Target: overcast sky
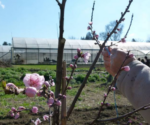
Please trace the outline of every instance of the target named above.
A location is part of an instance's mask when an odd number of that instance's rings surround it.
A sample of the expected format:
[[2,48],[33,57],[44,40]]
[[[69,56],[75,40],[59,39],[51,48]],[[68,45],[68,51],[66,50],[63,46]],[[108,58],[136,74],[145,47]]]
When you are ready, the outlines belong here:
[[[44,38],[57,39],[58,35],[59,20],[59,8],[55,0],[0,0],[0,46],[5,41],[11,43],[12,37],[18,37],[39,38]],[[67,0],[66,4],[65,15],[65,20],[64,37],[67,39],[72,36],[78,39],[86,35],[87,31],[87,27],[91,17],[91,12],[93,4],[93,0]],[[134,14],[134,18],[132,26],[127,40],[129,41],[133,38],[138,39],[141,41],[146,41],[150,36],[150,11],[149,7],[150,3],[150,0],[133,0],[130,10],[131,12],[126,14],[125,18],[123,34],[124,35],[129,25],[132,13]],[[93,26],[97,33],[103,32],[105,29],[105,25],[109,24],[112,21],[120,18],[121,12],[124,11],[128,3],[128,0],[96,0],[94,15]]]

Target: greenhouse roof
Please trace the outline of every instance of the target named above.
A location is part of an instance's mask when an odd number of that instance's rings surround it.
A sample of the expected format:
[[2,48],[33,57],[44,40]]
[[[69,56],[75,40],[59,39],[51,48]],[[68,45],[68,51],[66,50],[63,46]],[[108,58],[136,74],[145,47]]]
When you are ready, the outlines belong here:
[[[45,49],[53,48],[57,49],[58,45],[58,40],[56,39],[44,39],[28,38],[23,38],[13,37],[12,40],[12,47],[17,48],[29,48],[38,49],[36,48]],[[75,49],[79,48],[84,49],[98,49],[100,48],[96,45],[94,44],[97,43],[93,40],[71,40],[67,39],[65,45],[65,49]],[[145,54],[148,54],[146,53],[150,52],[150,43],[142,42],[128,42],[124,43],[121,43],[117,44],[119,48],[121,48],[129,50],[136,50],[140,51]],[[107,45],[111,45],[109,43],[113,42],[108,41],[107,44]],[[115,41],[112,43],[116,43]]]

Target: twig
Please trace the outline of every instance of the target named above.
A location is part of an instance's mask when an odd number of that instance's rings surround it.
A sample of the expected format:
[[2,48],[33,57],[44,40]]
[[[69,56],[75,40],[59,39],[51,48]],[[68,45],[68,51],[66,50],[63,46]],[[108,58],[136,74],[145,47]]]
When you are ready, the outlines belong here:
[[74,109],[75,104],[82,91],[84,87],[86,82],[87,82],[87,80],[93,69],[96,63],[99,58],[100,55],[102,51],[105,46],[106,43],[110,37],[114,32],[117,28],[119,24],[119,22],[120,24],[123,18],[127,12],[133,0],[130,0],[129,2],[129,6],[128,4],[127,8],[120,18],[119,21],[114,28],[110,34],[111,35],[108,35],[106,39],[102,45],[99,51],[96,56],[94,61],[89,70],[85,78],[78,91],[69,109],[67,113],[67,118],[69,118],[70,114],[71,114],[73,109]]
[[95,3],[95,2],[94,0],[92,11],[91,18],[91,22],[93,22],[93,15]]
[[137,109],[133,111],[118,117],[104,120],[97,120],[97,122],[101,122],[112,121],[120,120],[121,119],[129,116],[135,113],[136,112],[140,111],[141,110],[146,110],[150,108],[150,103]]
[[132,13],[130,24],[126,34],[125,34],[124,38],[127,38],[128,33],[131,27],[133,19],[133,15]]
[[61,2],[60,4],[59,0],[56,0],[57,4],[58,2],[59,7],[61,7]]

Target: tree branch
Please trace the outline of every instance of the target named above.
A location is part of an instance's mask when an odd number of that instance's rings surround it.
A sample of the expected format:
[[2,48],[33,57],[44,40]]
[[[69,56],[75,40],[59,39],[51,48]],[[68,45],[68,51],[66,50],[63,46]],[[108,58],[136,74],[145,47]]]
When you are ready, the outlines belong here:
[[130,24],[126,34],[125,34],[124,38],[127,38],[128,33],[131,27],[133,19],[133,15],[132,13]]
[[59,7],[61,7],[61,2],[60,4],[59,0],[56,0],[57,4],[58,2]]
[[133,111],[118,117],[104,120],[97,120],[97,122],[101,122],[112,121],[120,120],[121,119],[129,116],[141,110],[146,110],[150,108],[150,103],[137,109]]

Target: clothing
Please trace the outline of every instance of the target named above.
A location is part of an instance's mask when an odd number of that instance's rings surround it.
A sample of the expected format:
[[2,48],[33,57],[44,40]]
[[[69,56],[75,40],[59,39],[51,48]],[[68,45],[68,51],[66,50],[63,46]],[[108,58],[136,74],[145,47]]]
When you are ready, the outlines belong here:
[[[130,71],[126,72],[127,71],[121,71],[120,75],[118,76],[117,83],[117,87],[127,99],[128,99],[135,109],[140,108],[140,107],[145,105],[149,103],[150,103],[150,68],[144,64],[137,60],[133,60],[135,61],[130,62],[128,66],[130,66]],[[144,110],[140,111],[141,116],[142,115],[146,122],[148,122],[150,125],[150,109],[146,110]]]

